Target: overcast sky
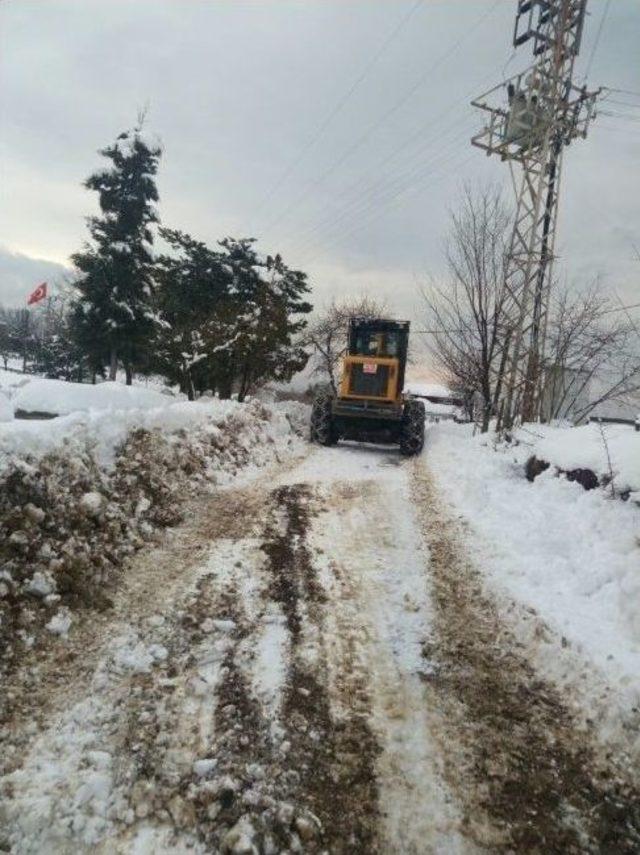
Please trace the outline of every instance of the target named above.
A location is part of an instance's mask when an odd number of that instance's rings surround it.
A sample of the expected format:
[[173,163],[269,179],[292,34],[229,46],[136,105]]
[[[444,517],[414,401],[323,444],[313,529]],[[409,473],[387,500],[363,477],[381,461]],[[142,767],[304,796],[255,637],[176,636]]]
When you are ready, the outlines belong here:
[[[84,218],[96,204],[80,182],[101,163],[96,151],[134,123],[139,107],[148,107],[147,130],[161,140],[164,150],[158,181],[162,221],[212,243],[226,235],[253,235],[264,252],[280,251],[288,262],[308,271],[319,305],[334,295],[367,293],[386,298],[395,313],[417,318],[419,282],[442,271],[442,243],[449,213],[464,180],[502,182],[510,199],[507,165],[471,147],[468,140],[481,121],[468,101],[530,63],[529,47],[511,50],[515,0],[122,0],[0,0],[0,155],[2,190],[0,213],[0,302],[18,304],[41,279],[53,279],[86,237]],[[621,115],[598,118],[588,139],[571,146],[565,158],[558,243],[561,272],[581,283],[599,274],[629,302],[640,302],[640,262],[634,258],[633,244],[640,247],[640,6],[637,0],[612,0],[594,53],[606,0],[588,0],[589,16],[577,68],[579,82],[590,63],[589,83],[629,91],[611,94],[607,110]]]

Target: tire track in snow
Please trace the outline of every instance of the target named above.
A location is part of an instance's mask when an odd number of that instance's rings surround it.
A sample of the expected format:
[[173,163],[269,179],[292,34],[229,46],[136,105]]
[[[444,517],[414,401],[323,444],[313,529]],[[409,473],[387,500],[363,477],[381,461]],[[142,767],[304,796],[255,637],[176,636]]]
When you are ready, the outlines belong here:
[[424,677],[431,690],[430,704],[439,721],[443,757],[448,758],[447,771],[450,784],[466,807],[469,834],[479,845],[506,852],[583,853],[587,852],[636,853],[640,850],[640,791],[612,768],[599,766],[588,733],[581,731],[556,689],[538,678],[514,637],[500,620],[494,605],[483,591],[480,577],[466,554],[456,525],[443,508],[428,473],[417,469],[413,487],[416,504],[421,508],[424,530],[431,555],[433,597],[436,610],[433,635],[423,651],[433,670]]
[[405,855],[469,853],[476,849],[461,833],[459,813],[444,782],[438,748],[431,735],[432,723],[425,697],[427,690],[420,674],[426,669],[420,651],[430,626],[431,612],[427,595],[426,556],[421,549],[420,531],[408,493],[409,464],[400,461],[394,452],[357,448],[323,451],[324,460],[317,460],[328,517],[318,520],[310,540],[324,555],[323,578],[330,596],[326,632],[332,706],[366,718],[378,748],[373,769],[379,804],[377,852],[401,852]]
[[[377,786],[374,768],[378,747],[368,724],[368,717],[352,706],[338,716],[328,688],[325,614],[332,606],[318,577],[317,561],[308,544],[308,534],[312,517],[318,517],[311,486],[298,483],[278,487],[273,494],[278,517],[267,534],[263,549],[268,558],[268,572],[273,576],[268,593],[282,607],[290,634],[289,668],[284,696],[282,721],[287,733],[287,762],[290,773],[297,782],[298,799],[307,804],[322,828],[321,846],[336,854],[358,851],[372,853],[377,852],[378,810]],[[307,838],[304,851],[317,851]]]

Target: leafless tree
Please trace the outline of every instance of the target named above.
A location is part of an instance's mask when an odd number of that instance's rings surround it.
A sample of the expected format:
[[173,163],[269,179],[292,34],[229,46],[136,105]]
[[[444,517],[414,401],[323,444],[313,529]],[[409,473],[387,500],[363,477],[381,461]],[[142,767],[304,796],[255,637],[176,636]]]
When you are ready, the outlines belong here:
[[390,316],[385,303],[368,297],[361,297],[357,299],[334,301],[309,324],[304,337],[304,345],[313,349],[314,374],[318,375],[331,386],[332,392],[337,393],[337,378],[339,362],[346,351],[347,343],[348,322],[351,317],[377,318]]
[[545,421],[567,417],[577,422],[583,421],[601,404],[612,401],[622,403],[640,392],[640,333],[632,321],[603,291],[599,283],[595,283],[583,292],[570,287],[557,288],[550,314],[544,389],[542,397],[542,416]]
[[505,265],[510,226],[510,216],[499,189],[494,187],[476,188],[465,186],[459,207],[451,213],[449,234],[445,244],[447,275],[442,283],[432,282],[423,292],[430,349],[437,367],[450,384],[480,396],[482,432],[486,432],[500,397],[508,346],[506,334],[508,302],[505,284]]

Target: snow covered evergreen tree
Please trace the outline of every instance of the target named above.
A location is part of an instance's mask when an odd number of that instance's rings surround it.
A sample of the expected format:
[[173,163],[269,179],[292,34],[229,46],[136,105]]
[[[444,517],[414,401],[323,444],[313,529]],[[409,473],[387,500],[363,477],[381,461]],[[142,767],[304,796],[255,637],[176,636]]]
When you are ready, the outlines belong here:
[[233,342],[220,353],[218,387],[220,395],[227,398],[235,386],[239,400],[243,400],[252,388],[270,379],[287,380],[307,363],[308,356],[303,347],[295,343],[295,337],[306,327],[307,321],[302,316],[312,311],[312,305],[303,298],[310,290],[305,273],[287,268],[280,255],[260,257],[254,247],[255,240],[227,238],[219,243],[223,248],[222,265],[232,273],[232,293],[238,311]]
[[173,251],[172,255],[164,254],[157,259],[155,271],[157,296],[160,320],[154,343],[153,367],[171,381],[180,385],[181,390],[192,400],[196,392],[216,387],[211,375],[215,372],[216,356],[234,336],[234,313],[230,306],[232,275],[221,264],[220,254],[183,232],[164,228],[160,230],[161,235]]
[[162,229],[160,234],[174,252],[158,258],[156,266],[156,290],[160,321],[153,347],[155,367],[191,397],[209,388],[226,399],[236,392],[240,401],[254,387],[269,379],[287,379],[306,364],[307,354],[294,340],[307,323],[301,316],[312,310],[303,297],[309,290],[304,273],[289,269],[279,256],[259,257],[252,239],[226,239],[220,243],[222,250],[215,250],[179,231]]
[[71,258],[81,274],[76,284],[79,296],[74,310],[73,327],[78,342],[90,358],[93,368],[109,365],[109,379],[115,379],[118,365],[122,364],[126,370],[127,384],[131,383],[133,369],[145,364],[149,343],[156,327],[151,304],[152,290],[152,224],[158,221],[155,203],[159,200],[155,181],[161,149],[145,142],[139,125],[134,129],[120,134],[114,144],[99,151],[110,163],[108,167],[91,175],[83,186],[99,194],[100,216],[87,218],[92,241]]

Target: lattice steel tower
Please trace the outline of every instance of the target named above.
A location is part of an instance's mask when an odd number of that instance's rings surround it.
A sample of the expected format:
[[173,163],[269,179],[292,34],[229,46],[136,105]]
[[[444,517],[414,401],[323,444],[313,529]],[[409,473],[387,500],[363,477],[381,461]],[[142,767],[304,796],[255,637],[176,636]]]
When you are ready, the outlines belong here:
[[518,416],[522,421],[536,420],[540,413],[546,332],[563,150],[577,137],[585,137],[594,112],[597,92],[590,92],[573,84],[574,63],[580,48],[587,0],[518,0],[513,44],[516,48],[530,42],[535,64],[499,85],[471,103],[486,114],[486,125],[472,140],[472,144],[509,162],[511,176],[516,196],[516,210],[507,263],[508,321],[502,334],[506,371],[502,403],[503,423],[509,427]]

